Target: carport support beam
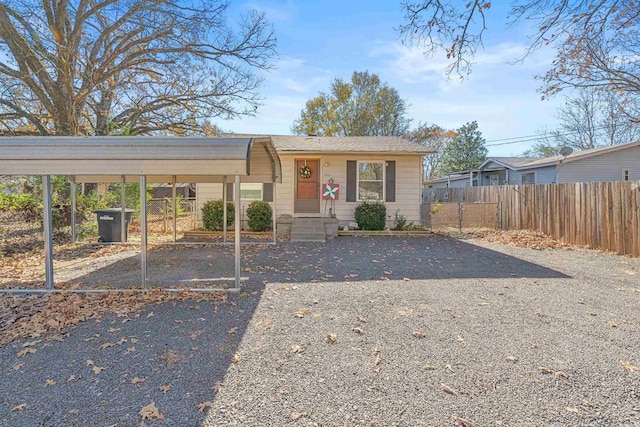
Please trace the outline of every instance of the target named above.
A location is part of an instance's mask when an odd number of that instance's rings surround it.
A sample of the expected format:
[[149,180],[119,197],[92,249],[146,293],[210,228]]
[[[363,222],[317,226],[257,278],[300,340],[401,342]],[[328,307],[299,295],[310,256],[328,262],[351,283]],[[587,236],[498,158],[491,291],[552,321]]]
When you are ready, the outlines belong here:
[[273,182],[272,186],[273,208],[272,216],[273,238],[273,245],[277,244],[277,229],[276,210],[277,204],[276,199],[277,201],[276,192],[276,182]]
[[141,174],[140,179],[140,218],[141,240],[141,260],[142,280],[142,284],[145,291],[148,289],[147,278],[147,211],[146,188],[146,176]]
[[173,217],[173,243],[176,243],[177,239],[177,211],[178,213],[177,205],[176,182],[176,178],[175,174],[172,178],[172,197],[173,207],[172,211]]
[[126,186],[125,177],[123,174],[121,177],[121,238],[120,242],[126,242],[126,229],[127,225],[126,220]]
[[77,239],[76,228],[76,224],[77,220],[76,216],[77,204],[77,200],[76,196],[77,186],[75,182],[75,177],[72,177],[70,182],[71,204],[71,231],[72,243],[75,243]]
[[[235,225],[234,224],[235,262],[235,286],[234,291],[240,291],[240,276],[241,272],[240,257],[240,205],[239,201],[240,199],[240,176],[235,176],[234,194],[235,206],[235,215],[234,219]],[[226,212],[226,204],[223,211]],[[226,219],[225,222],[226,225]]]
[[52,225],[51,183],[51,178],[48,174],[42,177],[43,195],[43,226],[44,238],[45,260],[45,284],[47,290],[54,290],[53,250]]
[[227,178],[226,174],[223,178],[223,242],[227,244],[227,202],[228,198],[227,189]]

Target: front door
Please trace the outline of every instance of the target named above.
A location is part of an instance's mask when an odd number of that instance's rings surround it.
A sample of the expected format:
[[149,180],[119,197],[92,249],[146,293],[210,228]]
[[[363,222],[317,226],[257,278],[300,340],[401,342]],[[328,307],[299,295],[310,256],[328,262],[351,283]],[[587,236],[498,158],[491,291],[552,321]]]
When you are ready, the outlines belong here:
[[296,160],[295,176],[294,205],[294,213],[320,213],[320,180],[319,176],[320,160],[304,160]]

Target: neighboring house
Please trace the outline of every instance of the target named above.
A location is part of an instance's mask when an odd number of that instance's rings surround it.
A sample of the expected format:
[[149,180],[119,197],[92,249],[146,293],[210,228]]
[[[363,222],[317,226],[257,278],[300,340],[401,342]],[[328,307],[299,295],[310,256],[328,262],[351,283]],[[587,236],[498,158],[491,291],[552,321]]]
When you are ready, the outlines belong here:
[[[264,200],[273,203],[275,193],[276,218],[289,215],[296,217],[318,217],[335,215],[341,227],[354,221],[354,212],[357,205],[364,201],[380,201],[386,204],[389,222],[393,220],[396,211],[418,224],[420,220],[422,156],[431,153],[430,149],[399,137],[328,137],[306,136],[269,136],[275,147],[282,165],[282,182],[274,189],[272,184],[261,184],[243,183],[240,190],[243,210],[254,200]],[[198,183],[196,195],[199,215],[201,206],[208,200],[223,199],[222,184],[202,184]],[[321,199],[324,185],[329,183],[338,184],[338,198],[333,202]],[[233,184],[228,184],[228,199],[232,200]]]
[[[173,190],[173,185],[170,183],[152,183],[151,186],[151,194],[154,199],[163,198],[172,198]],[[195,197],[196,185],[193,183],[175,183],[176,191],[176,195],[185,199],[193,198]]]
[[619,181],[640,180],[640,141],[575,152],[567,156],[556,156],[538,159],[511,157],[490,157],[479,167],[471,171],[458,172],[442,178],[426,181],[424,186],[431,189],[473,186],[540,184],[579,182]]

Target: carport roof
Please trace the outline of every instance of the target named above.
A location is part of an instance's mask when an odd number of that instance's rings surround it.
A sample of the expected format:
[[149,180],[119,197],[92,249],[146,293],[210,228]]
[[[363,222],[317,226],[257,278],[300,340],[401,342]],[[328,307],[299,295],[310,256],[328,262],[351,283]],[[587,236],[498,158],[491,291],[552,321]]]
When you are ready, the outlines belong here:
[[146,175],[149,182],[170,182],[175,176],[177,182],[221,182],[223,176],[243,176],[243,182],[281,182],[281,164],[270,138],[228,137],[224,138],[206,137],[92,137],[0,137],[0,149],[1,173],[7,175],[75,175],[77,182],[96,182],[119,181],[121,176],[126,176],[128,181],[137,181],[139,175]]

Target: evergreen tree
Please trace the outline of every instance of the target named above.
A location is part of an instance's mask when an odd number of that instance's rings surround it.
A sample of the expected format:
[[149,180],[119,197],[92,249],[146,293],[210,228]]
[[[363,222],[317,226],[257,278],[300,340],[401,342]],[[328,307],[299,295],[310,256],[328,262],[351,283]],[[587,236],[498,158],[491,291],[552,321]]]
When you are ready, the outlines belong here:
[[464,125],[457,130],[455,136],[448,145],[443,154],[441,169],[443,173],[458,172],[476,168],[482,164],[486,159],[488,151],[485,145],[486,142],[478,128],[477,122],[473,121]]

